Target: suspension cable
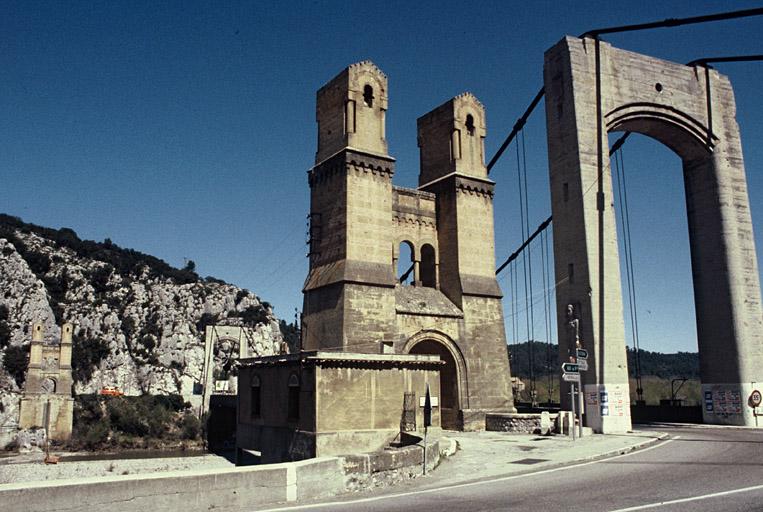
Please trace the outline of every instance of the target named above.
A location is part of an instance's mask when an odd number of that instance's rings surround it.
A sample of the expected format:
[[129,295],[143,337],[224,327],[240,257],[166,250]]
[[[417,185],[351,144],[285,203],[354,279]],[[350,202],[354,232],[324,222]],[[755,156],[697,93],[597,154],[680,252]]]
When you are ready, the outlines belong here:
[[551,358],[550,329],[548,313],[549,312],[547,266],[547,255],[545,249],[547,238],[547,233],[541,232],[541,264],[542,272],[543,294],[544,318],[546,346],[546,363],[545,367],[548,378],[547,395],[547,403],[551,403]]
[[[522,160],[520,154],[520,146],[518,140],[515,146],[516,150],[517,166],[518,189],[520,200],[520,218],[522,239],[527,240],[526,228],[527,224],[525,218],[526,208],[525,204],[527,199],[526,194],[526,188],[523,183]],[[531,330],[530,311],[530,302],[528,276],[528,254],[524,251],[522,254],[525,307],[526,338],[529,340]],[[535,377],[534,375],[532,345],[528,345],[528,374],[530,381],[530,391],[531,401],[534,394],[534,389]]]
[[634,340],[636,355],[637,394],[639,395],[639,399],[643,401],[643,394],[642,377],[640,357],[640,336],[638,320],[636,293],[636,283],[634,271],[634,260],[632,252],[633,247],[631,234],[627,188],[626,174],[623,157],[622,146],[618,151],[623,185],[623,193],[625,212],[626,227],[628,243],[628,259],[630,266],[630,275],[633,315],[634,331]]
[[711,63],[733,63],[740,62],[763,61],[763,55],[744,55],[742,56],[735,56],[713,57],[704,58],[693,60],[686,64],[688,66],[706,66]]
[[[763,8],[748,9],[686,18],[671,18],[656,22],[596,29],[583,33],[579,37],[597,37],[603,34],[643,30],[720,21],[763,15]],[[524,126],[530,116],[545,94],[545,88],[541,87],[526,110],[515,123],[511,131],[487,165],[488,174],[495,164],[499,160],[514,138]],[[710,62],[736,62],[748,60],[763,60],[763,56],[755,55],[743,57],[724,57],[701,59],[688,63],[689,66],[698,65],[705,65]]]
[[[530,344],[529,348],[531,364],[531,402],[533,407],[537,407],[537,397],[535,367],[535,325],[533,301],[531,300],[529,306],[529,324],[530,328],[528,334]],[[525,133],[522,129],[521,134],[522,164],[524,187],[524,194],[525,198],[524,205],[525,210],[524,217],[525,224],[523,234],[524,239],[529,238],[529,201],[527,171],[527,165],[525,139]],[[529,285],[529,297],[534,297],[533,288],[532,253],[529,248],[527,258],[527,270]]]
[[635,354],[634,363],[637,396],[639,401],[643,401],[643,390],[641,376],[639,338],[635,286],[634,265],[632,253],[632,239],[630,231],[630,224],[624,163],[622,159],[622,148],[620,147],[614,154],[615,172],[618,196],[618,207],[620,211],[620,221],[624,247],[627,294],[632,336]]
[[746,17],[763,15],[763,8],[749,9],[683,18],[669,18],[661,21],[604,28],[591,30],[581,35],[580,38],[589,37],[597,38],[601,35],[605,34],[644,30],[658,28],[670,28],[685,25],[721,21]]
[[[553,269],[552,256],[553,252],[550,248],[549,233],[548,231],[545,236],[545,244],[546,262],[549,288],[552,282],[554,282],[554,288],[556,285],[552,276],[554,276]],[[552,304],[556,304],[552,300],[551,292],[552,288],[550,288],[549,293],[548,301],[549,305],[547,314],[549,326],[549,344],[548,348],[549,352],[549,359],[551,362],[551,344],[557,344],[553,339],[555,336],[555,330],[551,328],[553,321],[553,314]],[[555,378],[553,378],[554,372],[550,371],[549,374],[549,396],[553,396]]]

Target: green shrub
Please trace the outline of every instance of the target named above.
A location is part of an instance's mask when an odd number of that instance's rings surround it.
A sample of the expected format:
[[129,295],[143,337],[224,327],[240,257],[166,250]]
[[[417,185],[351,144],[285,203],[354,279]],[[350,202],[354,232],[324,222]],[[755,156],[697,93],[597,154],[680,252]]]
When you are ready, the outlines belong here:
[[190,407],[190,403],[184,401],[182,395],[176,394],[172,394],[168,395],[154,395],[149,397],[153,403],[151,407],[162,407],[170,411],[177,412],[181,411]]
[[214,325],[218,320],[218,315],[209,313],[203,313],[199,320],[196,324],[197,332],[200,333],[204,333],[207,326],[210,325]]
[[30,348],[29,344],[24,346],[10,346],[6,348],[3,360],[3,365],[5,369],[14,379],[19,387],[23,386],[29,361],[29,354]]
[[261,323],[267,323],[269,319],[267,310],[261,305],[250,306],[245,310],[239,313],[235,313],[235,316],[238,316],[242,318],[244,324],[250,326],[254,326]]
[[195,414],[188,410],[183,416],[181,422],[181,437],[184,439],[193,440],[198,439],[199,435],[201,432],[201,423]]
[[51,264],[50,258],[46,254],[29,251],[22,254],[23,257],[31,269],[37,277],[41,277],[50,270]]
[[144,436],[148,434],[150,429],[147,420],[136,405],[136,401],[123,397],[112,397],[107,401],[106,408],[109,420],[112,428],[127,434],[139,436]]
[[0,304],[0,349],[5,348],[9,344],[10,340],[10,336],[11,332],[8,323],[9,315],[9,311],[8,307],[4,304]]
[[74,382],[84,383],[89,382],[95,369],[110,353],[109,343],[106,340],[88,337],[84,337],[80,334],[73,336],[72,359],[72,371]]
[[84,449],[93,450],[103,447],[108,440],[110,433],[110,427],[107,421],[102,421],[94,423],[83,425],[83,429],[78,437],[79,443]]
[[76,397],[74,407],[73,428],[72,437],[70,443],[71,447],[75,449],[81,449],[94,450],[102,447],[108,439],[110,432],[110,423],[108,417],[104,416],[102,406],[102,402],[97,395],[81,395]]

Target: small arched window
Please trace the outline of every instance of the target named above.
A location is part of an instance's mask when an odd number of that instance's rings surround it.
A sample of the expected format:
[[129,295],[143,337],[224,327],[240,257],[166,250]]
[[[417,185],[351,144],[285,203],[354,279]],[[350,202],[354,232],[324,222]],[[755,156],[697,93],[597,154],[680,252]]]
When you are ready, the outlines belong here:
[[287,419],[291,421],[295,421],[299,419],[300,403],[300,382],[299,378],[296,374],[292,374],[289,378],[288,385],[288,412]]
[[262,395],[261,382],[259,377],[255,375],[252,377],[251,386],[250,409],[250,413],[252,418],[257,418],[261,416],[261,399]]
[[473,137],[475,130],[474,119],[472,115],[468,114],[466,118],[465,126],[466,126],[468,134]]
[[399,283],[404,285],[407,284],[413,284],[414,278],[415,253],[413,245],[410,241],[402,241],[399,246],[397,266],[396,270]]
[[374,101],[373,88],[369,85],[368,84],[364,86],[364,87],[363,93],[364,103],[367,107],[373,107],[373,99]]
[[420,273],[422,286],[436,288],[436,260],[434,248],[429,244],[424,244],[421,249],[421,266]]
[[52,378],[49,377],[42,380],[40,387],[43,394],[54,394],[56,391],[56,381]]

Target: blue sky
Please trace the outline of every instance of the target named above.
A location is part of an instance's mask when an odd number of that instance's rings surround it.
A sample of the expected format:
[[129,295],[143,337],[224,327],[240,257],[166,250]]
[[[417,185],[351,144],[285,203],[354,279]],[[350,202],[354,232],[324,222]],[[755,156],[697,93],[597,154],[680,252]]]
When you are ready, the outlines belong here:
[[[486,105],[488,120],[487,154],[493,154],[542,83],[543,52],[566,34],[576,35],[594,28],[755,7],[755,2],[691,2],[292,2],[0,2],[0,184],[0,210],[40,225],[72,228],[83,238],[102,240],[108,237],[120,245],[155,255],[178,267],[193,258],[201,275],[212,275],[250,289],[273,304],[278,315],[288,319],[301,304],[301,286],[307,269],[305,235],[309,193],[305,173],[313,163],[316,140],[314,113],[315,91],[348,64],[370,58],[389,76],[388,144],[398,161],[395,184],[415,187],[417,176],[416,118],[458,93],[470,90]],[[688,242],[680,162],[669,150],[643,137],[632,137],[625,147],[642,348],[661,351],[696,350]],[[760,54],[763,17],[698,26],[606,36],[616,46],[680,62],[713,55]],[[734,83],[757,240],[763,230],[763,145],[763,106],[758,97],[763,68],[761,63],[717,65]],[[498,184],[495,202],[497,261],[501,261],[522,242],[513,147],[490,174]],[[531,231],[550,214],[543,106],[528,123],[526,134]],[[535,337],[544,337],[543,315],[536,312]],[[509,280],[500,282],[508,295]]]

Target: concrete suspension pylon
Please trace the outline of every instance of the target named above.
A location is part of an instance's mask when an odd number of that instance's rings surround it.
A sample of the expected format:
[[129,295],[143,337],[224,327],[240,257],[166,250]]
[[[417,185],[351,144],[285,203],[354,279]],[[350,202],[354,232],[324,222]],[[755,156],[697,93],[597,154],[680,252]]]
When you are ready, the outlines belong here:
[[554,244],[560,355],[566,359],[571,341],[566,308],[572,304],[584,347],[589,350],[589,371],[583,375],[587,424],[602,433],[630,430],[629,393],[619,261],[607,138],[609,132],[628,131],[648,135],[672,149],[682,159],[689,230],[705,423],[755,425],[752,409],[746,406],[747,397],[763,377],[763,316],[761,312],[760,288],[742,152],[732,87],[727,77],[705,67],[678,64],[622,50],[596,39],[567,37],[546,52],[544,72]]

